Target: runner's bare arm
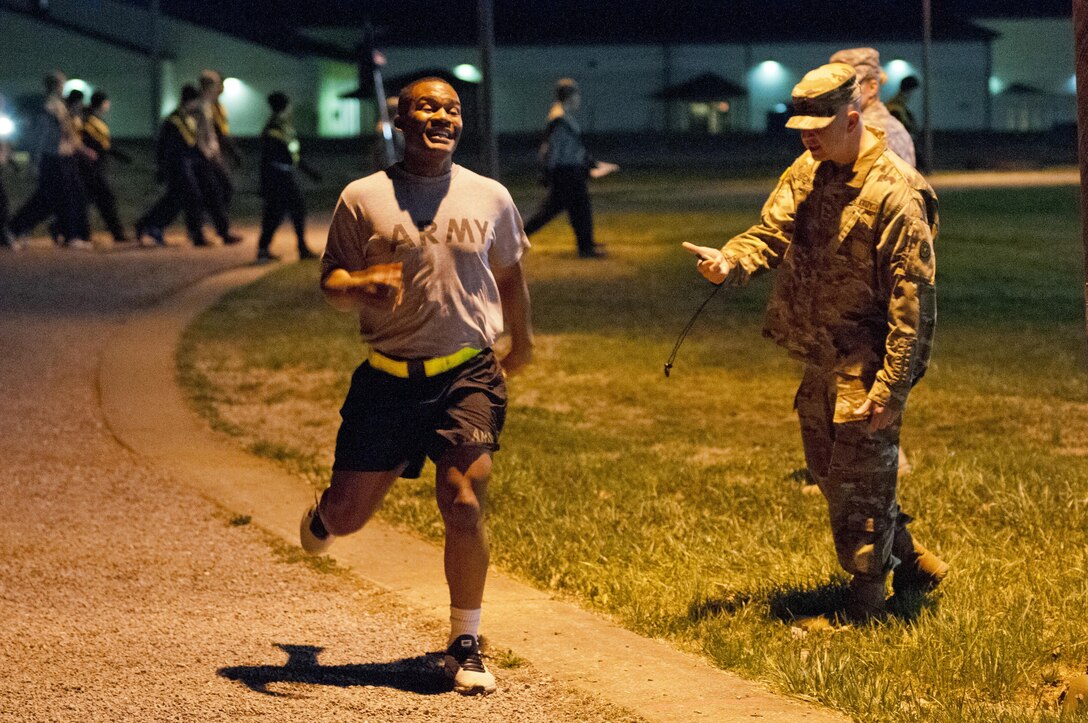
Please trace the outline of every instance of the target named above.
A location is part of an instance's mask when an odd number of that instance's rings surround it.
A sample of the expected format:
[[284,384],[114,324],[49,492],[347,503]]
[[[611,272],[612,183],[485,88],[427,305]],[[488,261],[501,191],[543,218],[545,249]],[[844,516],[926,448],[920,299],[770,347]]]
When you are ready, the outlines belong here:
[[323,280],[321,285],[327,301],[335,308],[341,311],[355,311],[363,304],[395,297],[399,299],[402,289],[401,274],[403,265],[399,262],[372,266],[362,270],[350,272],[341,268],[333,269]]
[[514,374],[531,361],[533,350],[533,337],[530,314],[530,300],[526,283],[520,261],[511,266],[493,269],[501,300],[505,330],[511,337],[511,350],[501,361],[504,371],[508,374]]

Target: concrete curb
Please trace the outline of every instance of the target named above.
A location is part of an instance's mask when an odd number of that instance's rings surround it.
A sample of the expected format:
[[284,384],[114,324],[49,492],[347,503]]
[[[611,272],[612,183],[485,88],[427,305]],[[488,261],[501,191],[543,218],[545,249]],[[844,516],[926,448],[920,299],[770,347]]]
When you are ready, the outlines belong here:
[[[189,408],[176,382],[175,354],[180,335],[194,317],[231,289],[254,281],[270,269],[266,266],[235,268],[180,291],[160,305],[130,319],[107,344],[100,363],[98,383],[103,414],[111,430],[122,444],[166,469],[207,496],[236,513],[250,515],[256,524],[297,545],[299,517],[312,496],[305,484],[270,463],[250,456],[210,430]],[[489,574],[485,603],[486,633],[498,646],[510,648],[545,674],[655,721],[736,721],[757,718],[768,721],[845,721],[846,717],[771,692],[658,640],[642,638],[574,605],[554,599],[493,569]],[[448,602],[440,548],[373,520],[361,533],[336,541],[331,557],[368,580],[399,595],[408,604],[447,620]]]

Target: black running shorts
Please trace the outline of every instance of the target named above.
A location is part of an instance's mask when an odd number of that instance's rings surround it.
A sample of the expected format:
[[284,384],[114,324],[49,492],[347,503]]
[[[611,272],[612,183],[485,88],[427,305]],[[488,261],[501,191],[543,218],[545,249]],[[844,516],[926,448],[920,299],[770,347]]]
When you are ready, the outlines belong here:
[[477,447],[492,452],[499,450],[498,438],[504,424],[507,396],[503,375],[492,350],[486,350],[459,366],[433,377],[403,379],[375,369],[366,361],[356,369],[341,414],[342,420],[336,442],[334,471],[387,471],[408,463],[401,477],[418,479],[426,458],[436,461],[451,448],[461,446]]

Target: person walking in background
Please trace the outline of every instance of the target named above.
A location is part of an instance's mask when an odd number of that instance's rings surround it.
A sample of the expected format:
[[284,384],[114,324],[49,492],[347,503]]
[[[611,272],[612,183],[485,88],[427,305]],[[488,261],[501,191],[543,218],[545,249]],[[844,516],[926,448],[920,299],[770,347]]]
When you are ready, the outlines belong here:
[[225,245],[241,242],[241,238],[230,231],[229,206],[233,196],[234,188],[229,164],[237,165],[240,158],[229,134],[229,124],[226,110],[218,100],[224,89],[223,77],[217,70],[203,70],[199,80],[201,102],[196,115],[197,129],[197,144],[202,157],[196,167],[196,175],[204,200],[205,208],[217,232]]
[[197,142],[197,115],[200,111],[200,92],[194,85],[185,85],[181,90],[179,106],[162,122],[157,144],[157,179],[167,185],[163,195],[136,223],[137,242],[148,236],[159,246],[165,245],[164,230],[182,211],[190,241],[196,246],[209,246],[203,232],[204,196],[197,176],[202,157]]
[[887,103],[888,112],[901,123],[912,137],[917,137],[919,126],[909,107],[911,97],[920,84],[918,78],[912,75],[903,78],[900,83],[898,91]]
[[9,229],[10,211],[10,204],[3,179],[3,172],[10,161],[10,146],[5,139],[0,138],[0,248],[12,249],[17,248],[13,237]]
[[92,249],[85,195],[80,176],[77,158],[78,153],[94,154],[84,147],[61,93],[67,77],[61,72],[55,71],[44,78],[46,97],[40,110],[34,118],[26,148],[33,162],[37,161],[38,176],[36,189],[10,220],[10,233],[17,238],[25,235],[41,222],[51,217],[56,219],[55,237],[63,238],[69,248]]
[[915,146],[911,135],[901,122],[894,117],[880,99],[880,89],[887,80],[887,76],[880,64],[878,51],[872,48],[864,47],[840,50],[831,56],[830,61],[845,63],[854,67],[858,80],[861,98],[862,121],[871,129],[877,129],[885,134],[888,147],[915,168],[916,166]]
[[315,180],[320,180],[320,174],[308,167],[301,159],[300,144],[292,121],[290,100],[283,92],[274,92],[268,96],[267,101],[271,110],[271,115],[262,132],[261,139],[260,192],[264,202],[257,257],[258,262],[279,260],[269,250],[275,232],[286,214],[290,217],[296,235],[299,259],[303,260],[315,257],[305,242],[305,204],[298,176],[300,170]]
[[103,117],[109,112],[111,103],[107,93],[98,89],[92,95],[83,119],[81,131],[83,144],[95,153],[94,157],[83,157],[80,164],[83,182],[89,201],[96,206],[103,221],[116,243],[130,241],[119,218],[116,196],[109,178],[110,155],[126,162],[132,162],[127,156],[113,148],[109,126]]
[[64,99],[65,106],[68,113],[69,121],[73,129],[78,133],[82,132],[83,121],[85,109],[85,95],[82,90],[77,88],[70,91]]
[[0,248],[9,249],[14,249],[18,248],[9,229],[10,211],[10,204],[3,178],[3,172],[11,161],[11,149],[9,141],[9,137],[13,130],[14,124],[8,113],[7,99],[0,93],[0,123],[4,124],[0,129]]
[[596,258],[604,256],[604,251],[594,242],[592,208],[588,190],[588,179],[602,177],[618,169],[618,165],[594,160],[584,145],[581,127],[573,114],[580,108],[582,98],[579,87],[573,79],[564,78],[557,81],[555,88],[555,100],[549,113],[544,140],[539,151],[539,158],[543,171],[547,194],[540,207],[525,223],[525,231],[530,236],[543,227],[562,211],[566,211],[575,234],[578,253],[581,258]]
[[[95,152],[83,143],[83,120],[86,108],[84,101],[85,96],[82,90],[77,88],[70,91],[64,99],[65,107],[68,113],[69,122],[82,147],[82,151],[74,154],[80,182],[83,188],[85,201],[89,206],[89,199],[86,186],[84,169],[87,164],[97,160]],[[66,244],[69,236],[61,229],[61,222],[57,217],[50,221],[48,226],[50,235],[55,244],[60,245]],[[88,225],[88,236],[90,231]]]
[[806,462],[828,504],[832,536],[840,565],[851,577],[845,618],[858,622],[885,616],[887,577],[891,571],[895,595],[919,594],[932,589],[946,576],[949,566],[913,539],[897,500],[897,447],[907,395],[927,370],[935,323],[935,242],[938,230],[937,199],[929,183],[861,122],[859,90],[853,66],[834,62],[807,73],[792,91],[795,114],[786,125],[799,131],[806,150],[783,175],[764,206],[760,223],[729,240],[721,249],[684,243],[683,247],[698,257],[698,271],[712,283],[742,283],[759,270],[778,267],[763,333],[807,365],[795,399]]
[[[462,133],[461,103],[455,89],[439,78],[424,78],[401,90],[396,124],[406,138],[403,162],[347,185],[336,205],[321,268],[321,287],[330,303],[339,310],[356,312],[369,357],[355,371],[341,413],[331,483],[300,521],[301,546],[310,554],[323,553],[337,537],[358,531],[374,514],[397,477],[417,478],[427,457],[436,463],[436,499],[445,525],[445,572],[450,594],[450,633],[444,663],[456,691],[465,694],[494,692],[496,685],[479,652],[479,626],[489,555],[484,515],[488,482],[507,407],[505,379],[531,361],[532,347],[528,292],[520,261],[529,244],[511,196],[501,184],[453,163],[452,157]],[[490,348],[504,328],[513,342],[500,364]]]

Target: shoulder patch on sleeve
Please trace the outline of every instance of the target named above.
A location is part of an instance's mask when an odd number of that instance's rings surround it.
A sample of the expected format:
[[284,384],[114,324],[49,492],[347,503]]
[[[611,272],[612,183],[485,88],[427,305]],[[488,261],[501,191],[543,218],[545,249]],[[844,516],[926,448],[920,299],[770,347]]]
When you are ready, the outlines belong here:
[[909,243],[904,261],[904,272],[909,277],[931,284],[935,282],[935,251],[933,247],[933,240],[928,226],[922,219],[912,218],[909,222]]

